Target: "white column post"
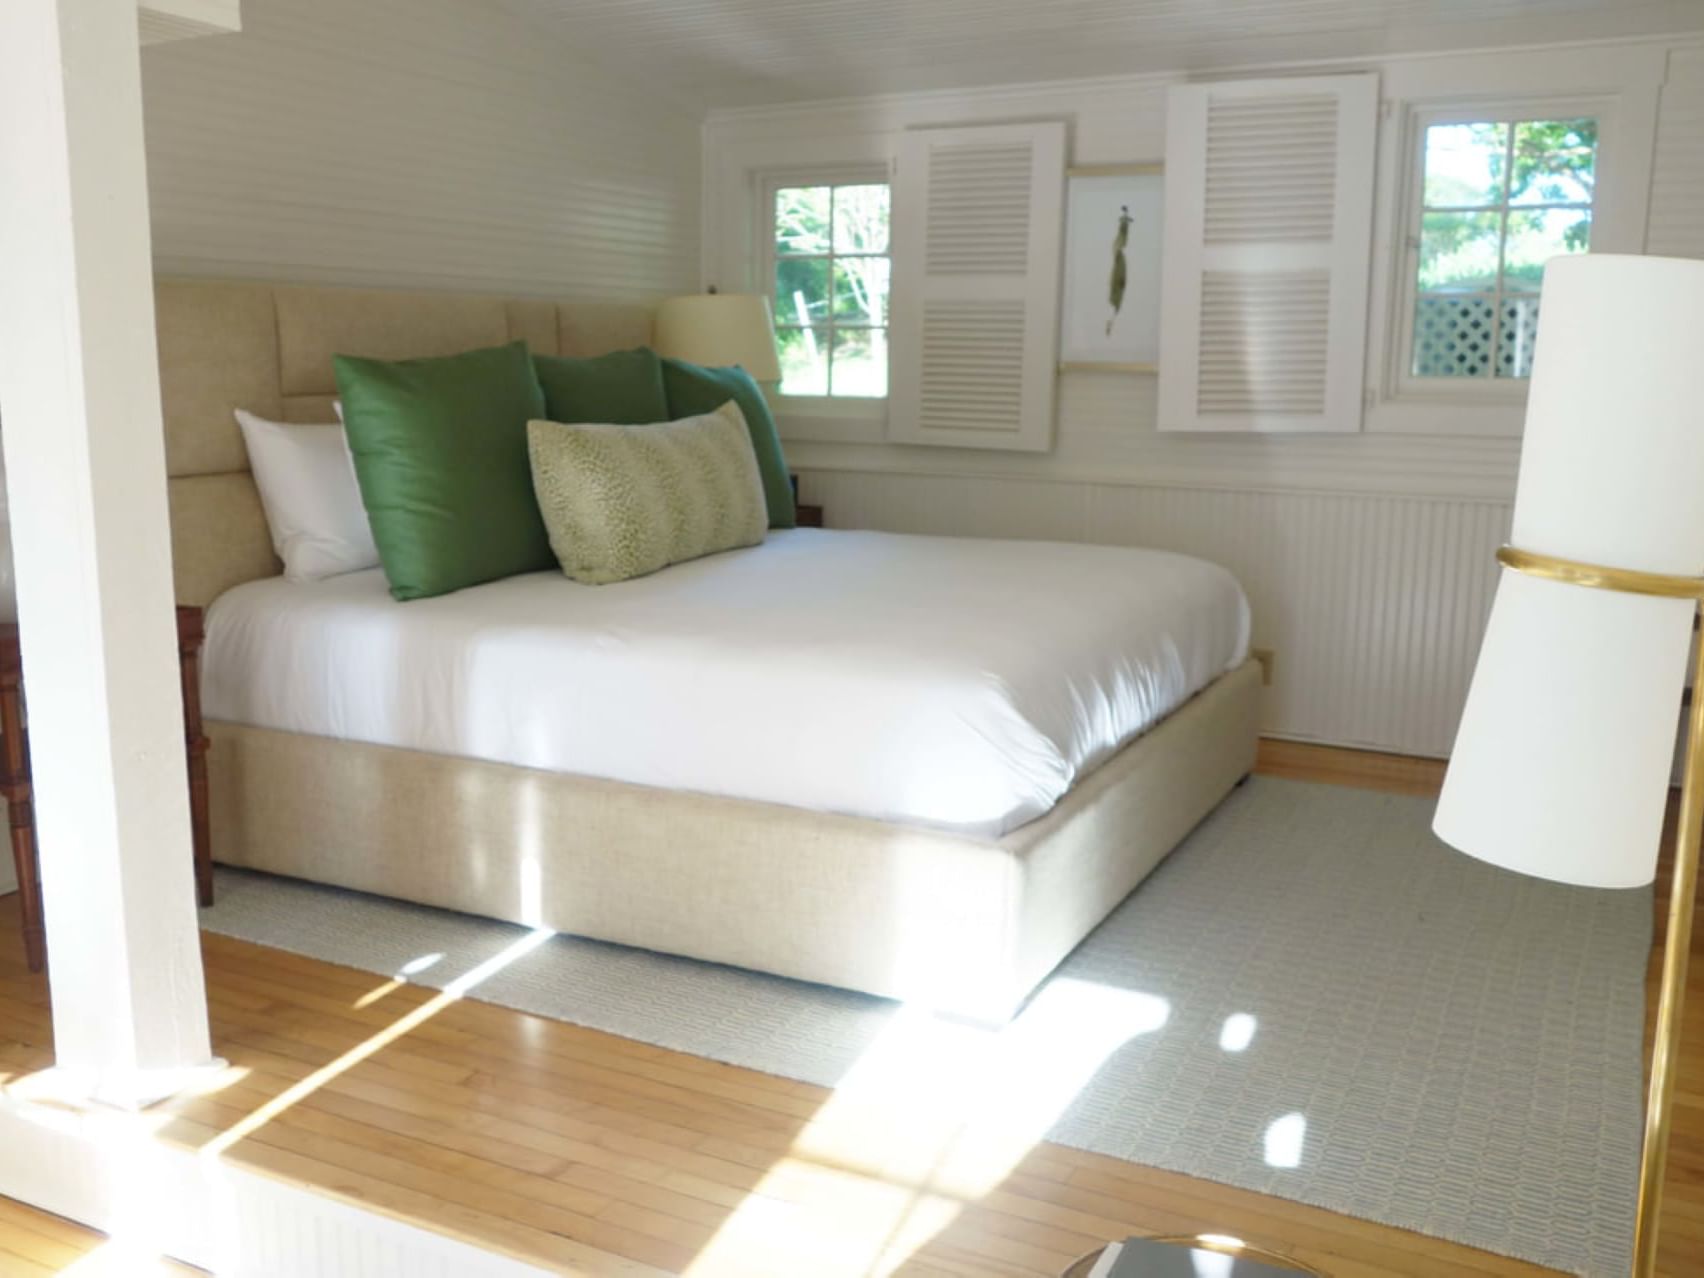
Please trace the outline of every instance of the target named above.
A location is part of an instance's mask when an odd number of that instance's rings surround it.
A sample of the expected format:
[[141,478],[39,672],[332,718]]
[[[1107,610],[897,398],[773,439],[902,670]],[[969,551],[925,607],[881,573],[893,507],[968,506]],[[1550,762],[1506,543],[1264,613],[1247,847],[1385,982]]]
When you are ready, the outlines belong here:
[[210,1044],[194,899],[181,698],[178,681],[146,183],[136,0],[5,0],[0,5],[0,399],[32,753],[57,1058],[60,1069],[101,1098],[131,1105],[175,1090],[186,1071],[210,1062]]

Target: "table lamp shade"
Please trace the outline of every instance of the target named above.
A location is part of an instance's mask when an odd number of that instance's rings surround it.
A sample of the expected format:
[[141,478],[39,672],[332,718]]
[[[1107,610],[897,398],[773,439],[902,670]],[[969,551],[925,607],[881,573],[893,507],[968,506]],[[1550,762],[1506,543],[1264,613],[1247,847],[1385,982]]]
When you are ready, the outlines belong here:
[[660,354],[709,367],[740,366],[757,382],[776,382],[782,378],[769,302],[761,295],[709,293],[670,298],[659,304],[654,321],[654,347]]
[[[1603,887],[1637,887],[1653,879],[1696,607],[1693,600],[1621,593],[1530,576],[1504,568],[1433,826],[1442,840],[1482,860],[1555,881]],[[1602,255],[1555,259],[1547,266],[1510,543],[1519,549],[1614,568],[1694,577],[1704,568],[1704,261]]]

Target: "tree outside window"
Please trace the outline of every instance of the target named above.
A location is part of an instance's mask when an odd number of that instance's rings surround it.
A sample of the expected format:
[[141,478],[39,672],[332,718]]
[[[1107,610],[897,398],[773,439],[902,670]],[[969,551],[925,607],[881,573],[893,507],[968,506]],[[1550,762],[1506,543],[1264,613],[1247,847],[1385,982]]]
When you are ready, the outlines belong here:
[[1423,130],[1424,174],[1418,237],[1418,272],[1411,373],[1415,377],[1528,378],[1537,329],[1543,264],[1554,256],[1586,252],[1590,243],[1598,133],[1595,119],[1438,123]]
[[889,186],[884,182],[780,187],[775,190],[773,210],[774,309],[783,375],[780,391],[787,395],[879,398],[887,395],[890,262],[889,226],[890,216]]

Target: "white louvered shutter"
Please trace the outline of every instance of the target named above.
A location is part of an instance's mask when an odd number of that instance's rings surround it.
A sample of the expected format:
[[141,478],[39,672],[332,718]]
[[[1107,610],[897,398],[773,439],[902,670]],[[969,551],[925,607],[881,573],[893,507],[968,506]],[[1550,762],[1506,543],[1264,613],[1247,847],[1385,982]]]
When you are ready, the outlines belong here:
[[1356,431],[1361,425],[1378,103],[1378,77],[1371,74],[1182,85],[1169,92],[1158,428],[1173,431]]
[[894,193],[894,252],[891,309],[889,439],[903,443],[1041,451],[1051,446],[1057,344],[1066,127],[1058,122],[909,131],[901,139]]

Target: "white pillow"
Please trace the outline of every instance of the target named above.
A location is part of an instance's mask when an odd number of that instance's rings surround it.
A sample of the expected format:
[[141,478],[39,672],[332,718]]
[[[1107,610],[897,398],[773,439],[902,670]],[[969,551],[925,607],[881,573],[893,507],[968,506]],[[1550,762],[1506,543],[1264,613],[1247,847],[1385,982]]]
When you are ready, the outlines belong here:
[[380,561],[361,496],[344,428],[339,424],[300,424],[271,422],[240,409],[236,411],[276,552],[284,564],[284,576],[291,581],[312,581],[379,566]]

